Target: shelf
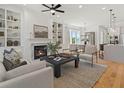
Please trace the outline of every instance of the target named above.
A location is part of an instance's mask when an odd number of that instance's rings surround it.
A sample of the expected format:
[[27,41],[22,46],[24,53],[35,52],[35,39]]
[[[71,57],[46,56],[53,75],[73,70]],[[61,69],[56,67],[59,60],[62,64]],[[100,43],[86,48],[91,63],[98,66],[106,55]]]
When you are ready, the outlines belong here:
[[7,39],[19,39],[21,37],[7,37]]
[[21,29],[19,29],[7,28],[7,30],[17,30],[15,31],[19,30]]
[[5,21],[5,19],[1,18],[0,19],[0,20]]
[[16,22],[14,23],[20,22],[20,21],[8,20],[6,21],[9,22]]
[[20,46],[8,46],[6,47],[13,48],[21,48],[23,46],[18,45]]
[[0,39],[5,39],[5,37],[1,36],[3,37],[0,36]]
[[5,28],[1,27],[0,26],[0,30],[5,30]]

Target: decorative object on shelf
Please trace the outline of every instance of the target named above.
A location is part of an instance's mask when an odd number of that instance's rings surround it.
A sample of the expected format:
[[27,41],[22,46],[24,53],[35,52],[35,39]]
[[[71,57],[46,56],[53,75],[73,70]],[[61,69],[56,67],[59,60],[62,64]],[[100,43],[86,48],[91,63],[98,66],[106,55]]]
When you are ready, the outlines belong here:
[[34,23],[34,38],[48,38],[48,27],[44,26],[36,25]]
[[19,45],[19,41],[14,41],[13,44],[14,46],[18,46]]
[[0,18],[2,18],[2,14],[0,14]]
[[10,20],[10,16],[7,16],[7,19]]
[[10,16],[11,20],[13,20],[13,16]]
[[0,32],[0,36],[4,36],[4,32]]
[[0,28],[4,28],[5,26],[5,21],[0,20]]
[[13,29],[19,29],[19,27],[18,26],[14,26]]
[[0,27],[2,27],[2,22],[0,22]]
[[19,46],[19,41],[15,40],[16,41],[8,40],[7,42],[7,46]]
[[58,54],[58,50],[60,49],[60,42],[52,43],[51,42],[47,44],[49,45],[47,46],[48,50],[49,51],[51,55],[56,54]]
[[16,17],[12,16],[7,16],[7,20],[10,21],[18,21],[18,19]]
[[2,43],[0,43],[0,48],[2,45]]
[[18,21],[18,19],[14,18],[14,21]]
[[8,40],[7,42],[7,46],[13,46],[13,41],[12,40]]

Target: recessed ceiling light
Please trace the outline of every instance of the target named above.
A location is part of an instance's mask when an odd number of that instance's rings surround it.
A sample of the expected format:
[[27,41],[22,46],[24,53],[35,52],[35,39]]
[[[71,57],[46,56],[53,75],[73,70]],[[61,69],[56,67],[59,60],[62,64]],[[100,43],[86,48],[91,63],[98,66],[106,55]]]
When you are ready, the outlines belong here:
[[103,7],[102,10],[105,10],[106,8],[107,7]]
[[84,6],[80,5],[79,4],[78,8],[82,8]]
[[24,4],[25,7],[27,4]]

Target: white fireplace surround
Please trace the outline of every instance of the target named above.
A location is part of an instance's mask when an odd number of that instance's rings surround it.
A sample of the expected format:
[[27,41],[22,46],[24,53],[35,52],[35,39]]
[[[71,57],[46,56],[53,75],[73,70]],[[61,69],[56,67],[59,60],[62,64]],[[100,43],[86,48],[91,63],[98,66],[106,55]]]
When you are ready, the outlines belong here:
[[46,38],[48,39],[44,38],[30,38],[29,41],[30,41],[31,51],[31,60],[34,61],[34,46],[39,46],[46,45],[50,42],[52,42],[51,39]]

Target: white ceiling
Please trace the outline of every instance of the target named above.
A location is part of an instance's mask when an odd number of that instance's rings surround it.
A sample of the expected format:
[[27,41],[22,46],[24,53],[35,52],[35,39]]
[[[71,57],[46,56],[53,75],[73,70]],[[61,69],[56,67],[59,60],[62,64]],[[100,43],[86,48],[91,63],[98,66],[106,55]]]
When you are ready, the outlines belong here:
[[[65,12],[64,14],[58,13],[53,17],[50,13],[50,12],[43,13],[40,11],[48,8],[46,8],[40,4],[30,4],[25,6],[28,7],[38,12],[43,14],[44,15],[48,15],[55,20],[58,21],[65,23],[74,25],[83,26],[84,24],[87,25],[105,25],[109,24],[109,9],[113,9],[115,14],[117,18],[118,24],[120,25],[124,25],[124,4],[105,4],[107,5],[103,4],[82,4],[83,7],[81,8],[77,7],[80,5],[78,4],[62,4],[62,7],[58,9],[64,10]],[[107,9],[103,10],[101,9],[105,7],[105,8]],[[58,14],[61,17],[57,17]]]

